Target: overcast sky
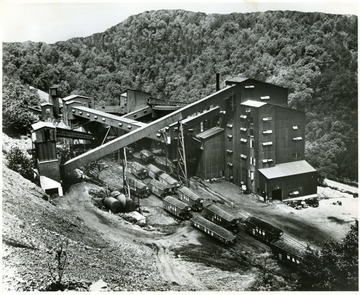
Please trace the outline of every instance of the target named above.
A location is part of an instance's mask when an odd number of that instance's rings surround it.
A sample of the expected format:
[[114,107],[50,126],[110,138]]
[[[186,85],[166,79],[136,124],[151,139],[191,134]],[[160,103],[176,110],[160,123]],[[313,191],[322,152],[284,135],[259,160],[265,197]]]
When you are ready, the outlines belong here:
[[53,43],[66,40],[73,37],[85,37],[105,30],[121,22],[131,15],[138,14],[148,10],[165,9],[180,9],[210,13],[253,12],[271,10],[293,10],[310,12],[317,11],[342,14],[359,14],[359,0],[316,0],[308,1],[290,0],[286,1],[276,0],[193,0],[181,0],[177,1],[171,0],[164,1],[128,0],[107,0],[103,1],[97,0],[0,0],[1,40],[5,42],[41,41],[48,43]]

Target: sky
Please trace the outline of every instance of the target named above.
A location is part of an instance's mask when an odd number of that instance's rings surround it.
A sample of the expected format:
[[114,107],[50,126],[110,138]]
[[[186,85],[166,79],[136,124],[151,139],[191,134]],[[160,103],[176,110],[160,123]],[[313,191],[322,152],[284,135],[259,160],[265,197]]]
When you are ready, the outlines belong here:
[[271,10],[292,10],[310,12],[316,11],[340,14],[359,14],[359,0],[353,0],[286,0],[197,0],[160,0],[131,0],[43,0],[0,0],[0,22],[1,26],[0,37],[1,42],[19,42],[30,41],[52,43],[59,41],[64,41],[74,37],[85,37],[105,30],[120,23],[130,16],[150,10],[165,9],[181,9],[198,12],[225,14],[235,12],[241,13]]

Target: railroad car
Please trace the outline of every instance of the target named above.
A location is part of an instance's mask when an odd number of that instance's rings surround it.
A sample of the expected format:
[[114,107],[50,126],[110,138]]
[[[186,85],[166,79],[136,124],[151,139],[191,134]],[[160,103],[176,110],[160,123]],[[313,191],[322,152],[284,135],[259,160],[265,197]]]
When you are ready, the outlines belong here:
[[144,149],[140,151],[140,158],[147,163],[151,163],[153,162],[155,157],[154,156],[150,151]]
[[299,242],[285,235],[278,240],[272,241],[270,245],[271,250],[278,260],[290,266],[297,266],[301,265],[302,258],[307,248],[305,244]]
[[156,166],[152,164],[148,164],[150,165],[147,165],[147,170],[149,177],[154,179],[159,180],[159,176],[165,172]]
[[147,197],[151,194],[151,192],[149,186],[145,184],[141,181],[137,179],[133,178],[128,178],[127,180],[130,188],[131,189],[129,190],[137,196],[142,198]]
[[209,220],[227,229],[234,231],[236,231],[238,228],[240,220],[231,214],[214,204],[211,204],[205,207],[204,208],[204,216]]
[[171,196],[168,196],[163,199],[163,206],[165,210],[174,215],[182,219],[187,220],[191,218],[192,216],[190,212],[190,208],[188,205],[181,201]]
[[135,161],[131,163],[130,170],[133,175],[140,179],[144,179],[148,177],[148,172],[147,167]]
[[250,217],[245,220],[245,227],[247,232],[252,235],[263,241],[268,243],[272,241],[277,240],[282,236],[284,232],[280,229],[258,218],[254,217]]
[[173,192],[175,192],[181,185],[181,183],[166,173],[163,173],[159,175],[159,181],[165,184],[170,186]]
[[160,182],[155,179],[153,179],[148,183],[151,191],[154,195],[159,197],[162,199],[166,196],[170,194],[171,194],[171,188],[165,184],[164,184]]
[[200,197],[188,188],[184,186],[177,190],[177,194],[178,194],[180,200],[190,205],[192,210],[198,212],[203,210],[203,205],[204,199]]
[[235,243],[236,238],[234,234],[220,226],[210,221],[199,215],[194,217],[190,220],[192,225],[192,226],[198,229],[208,235],[226,244],[231,244]]

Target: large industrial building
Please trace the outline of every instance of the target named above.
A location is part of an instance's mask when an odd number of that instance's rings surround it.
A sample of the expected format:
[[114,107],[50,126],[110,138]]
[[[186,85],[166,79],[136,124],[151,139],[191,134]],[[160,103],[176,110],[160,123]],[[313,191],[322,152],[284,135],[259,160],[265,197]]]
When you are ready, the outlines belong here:
[[[224,178],[239,185],[246,184],[250,191],[261,195],[268,199],[285,199],[317,194],[317,172],[304,160],[305,144],[305,113],[288,107],[288,89],[252,79],[233,78],[226,81],[225,89],[220,89],[218,80],[216,92],[198,101],[185,105],[172,106],[161,104],[149,94],[139,91],[129,90],[121,97],[119,106],[95,106],[92,98],[74,95],[62,99],[62,118],[69,127],[81,125],[93,127],[85,132],[91,132],[95,137],[94,126],[105,132],[104,126],[116,130],[117,138],[93,149],[65,163],[61,170],[65,173],[134,143],[141,142],[149,148],[156,146],[165,147],[167,156],[175,165],[181,166],[186,178],[197,175],[203,179]],[[59,135],[77,135],[59,130]],[[76,134],[86,139],[86,135]],[[177,176],[181,179],[184,174]]]

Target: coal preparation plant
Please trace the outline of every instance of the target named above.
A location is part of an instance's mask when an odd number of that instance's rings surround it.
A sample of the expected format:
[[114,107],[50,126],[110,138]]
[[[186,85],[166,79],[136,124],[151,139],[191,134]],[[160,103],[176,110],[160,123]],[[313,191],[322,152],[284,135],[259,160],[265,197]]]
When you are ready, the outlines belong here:
[[[190,177],[197,176],[204,180],[221,178],[246,188],[249,192],[262,196],[264,201],[276,199],[282,201],[288,199],[317,195],[317,171],[305,161],[305,113],[288,107],[288,89],[279,86],[250,79],[236,77],[226,81],[224,88],[220,89],[219,76],[217,75],[217,88],[214,93],[197,101],[187,104],[178,102],[162,101],[151,97],[149,93],[129,89],[119,98],[119,106],[96,106],[93,98],[75,94],[64,98],[57,97],[55,88],[50,88],[49,103],[42,105],[39,112],[46,121],[34,124],[32,137],[36,152],[37,166],[40,176],[48,180],[44,182],[43,187],[49,190],[58,188],[62,178],[75,169],[86,165],[108,155],[124,158],[124,148],[144,150],[163,149],[166,155],[166,163],[160,168],[175,178],[184,185],[188,187]],[[66,138],[70,144],[81,143],[88,147],[87,151],[74,157],[61,165],[57,159],[56,144],[59,138]],[[143,158],[149,163],[154,160],[143,153]],[[55,120],[62,124],[52,124]],[[140,171],[147,171],[146,167]]]

